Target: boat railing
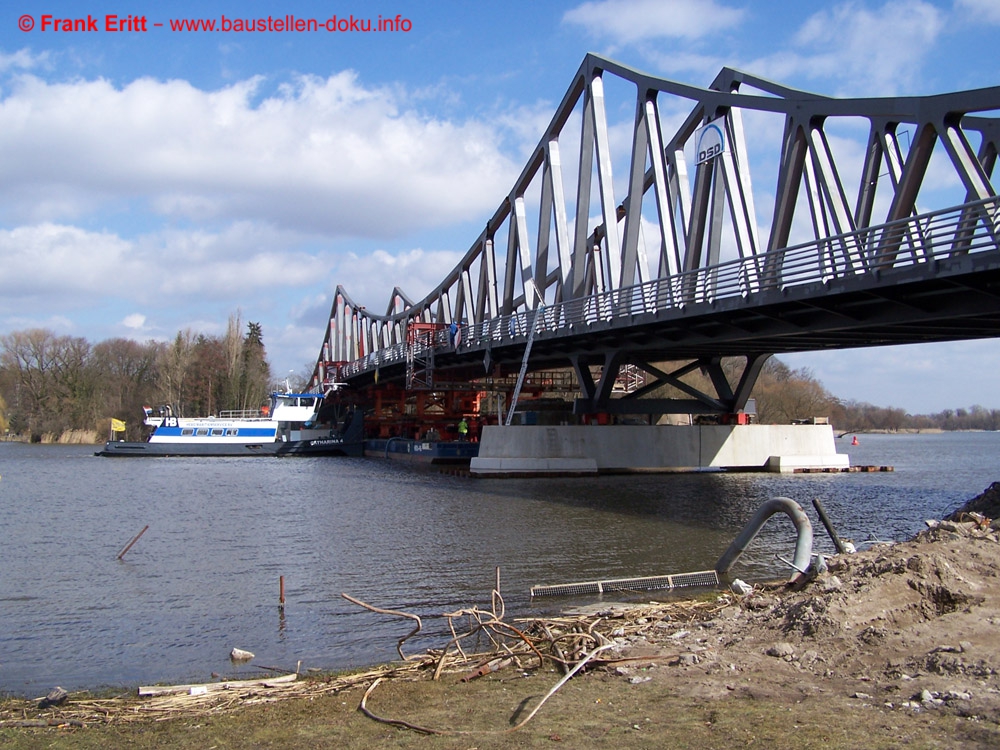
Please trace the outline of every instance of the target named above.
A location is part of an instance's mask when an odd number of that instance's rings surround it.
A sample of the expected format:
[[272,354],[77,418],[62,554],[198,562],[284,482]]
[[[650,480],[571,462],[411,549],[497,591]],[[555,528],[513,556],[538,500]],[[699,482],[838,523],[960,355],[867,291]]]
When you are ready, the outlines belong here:
[[219,412],[219,419],[267,419],[266,415],[263,415],[259,409],[244,409],[242,410],[223,410]]

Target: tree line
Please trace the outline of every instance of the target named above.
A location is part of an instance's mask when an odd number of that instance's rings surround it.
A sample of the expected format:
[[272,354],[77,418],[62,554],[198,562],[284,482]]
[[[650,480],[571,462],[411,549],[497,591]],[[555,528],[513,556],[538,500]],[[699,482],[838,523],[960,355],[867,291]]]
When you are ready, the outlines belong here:
[[[224,410],[256,409],[264,404],[273,385],[260,325],[250,321],[245,328],[238,312],[230,317],[225,335],[215,337],[183,330],[170,343],[113,338],[92,345],[85,338],[58,335],[41,328],[0,335],[0,435],[12,435],[37,441],[47,435],[57,437],[70,429],[108,434],[112,417],[126,422],[128,440],[140,438],[142,407],[168,403],[176,416],[205,416]],[[813,417],[828,417],[838,432],[921,430],[1000,430],[1000,411],[976,405],[927,415],[912,415],[902,409],[841,400],[829,392],[807,368],[792,369],[773,356],[764,366],[753,391],[759,423],[782,424]],[[736,361],[723,361],[732,383],[738,375]],[[706,389],[710,385],[707,377],[695,374],[693,384]],[[654,396],[679,396],[668,388]]]
[[838,432],[925,430],[1000,430],[1000,409],[988,409],[979,405],[934,413],[913,415],[901,408],[876,406],[868,403],[851,400],[844,401],[831,394],[806,368],[792,369],[773,356],[766,364],[753,392],[760,422],[773,424],[788,423],[794,420],[820,416],[828,417]]
[[169,405],[176,416],[203,416],[231,409],[256,409],[266,402],[271,387],[271,374],[259,323],[248,322],[245,331],[239,312],[229,317],[226,333],[217,337],[182,330],[170,343],[114,338],[92,344],[83,337],[60,336],[47,329],[24,330],[0,336],[0,433],[38,441],[74,430],[108,434],[112,418],[126,422],[126,438],[139,440],[143,406]]

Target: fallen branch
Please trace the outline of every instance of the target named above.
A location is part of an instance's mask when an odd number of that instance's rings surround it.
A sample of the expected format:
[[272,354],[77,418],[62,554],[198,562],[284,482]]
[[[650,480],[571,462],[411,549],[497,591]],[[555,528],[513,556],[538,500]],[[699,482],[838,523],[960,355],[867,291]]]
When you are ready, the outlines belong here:
[[533,651],[539,660],[539,668],[543,665],[545,657],[543,655],[531,640],[522,632],[513,626],[498,620],[486,624],[491,628],[504,628],[510,631],[524,642],[531,651]]
[[417,633],[422,629],[422,623],[420,617],[414,614],[400,611],[378,608],[350,596],[343,592],[341,596],[347,600],[357,605],[369,610],[377,613],[402,617],[417,621],[416,627],[408,634],[397,641],[397,651],[404,662],[407,658],[402,651],[402,644],[408,639]]
[[597,648],[592,651],[583,659],[552,688],[539,702],[526,718],[513,727],[505,731],[504,733],[516,731],[526,725],[534,716],[546,701],[553,695],[570,679],[592,659],[595,655],[615,645],[609,643]]
[[401,720],[387,719],[376,715],[367,708],[367,699],[383,679],[378,677],[365,692],[359,705],[359,709],[369,718],[377,722],[413,730],[424,734],[433,735],[440,735],[455,734],[456,732],[437,730],[417,725]]
[[589,653],[555,684],[524,719],[513,727],[502,731],[492,730],[475,731],[463,730],[440,730],[411,723],[404,720],[388,719],[377,715],[367,707],[367,700],[383,678],[377,679],[365,692],[359,704],[359,710],[369,718],[377,722],[408,729],[430,735],[508,734],[517,731],[526,725],[552,696],[596,655],[614,645],[609,643],[598,647]]
[[298,675],[294,672],[280,676],[237,681],[229,681],[168,686],[139,686],[138,695],[142,697],[148,697],[185,694],[196,695],[227,690],[233,690],[251,687],[266,687],[293,682],[297,679]]

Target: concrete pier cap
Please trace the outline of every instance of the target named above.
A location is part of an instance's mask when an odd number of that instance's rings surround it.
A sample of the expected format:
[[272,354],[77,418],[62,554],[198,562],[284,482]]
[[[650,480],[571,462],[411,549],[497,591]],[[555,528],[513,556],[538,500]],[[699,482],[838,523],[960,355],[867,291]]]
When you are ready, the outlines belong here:
[[478,457],[471,460],[470,473],[477,476],[580,475],[607,473],[691,471],[710,468],[753,471],[792,472],[803,469],[818,470],[843,470],[849,467],[849,456],[837,453],[832,426],[822,424],[754,425],[622,425],[488,426],[483,429]]

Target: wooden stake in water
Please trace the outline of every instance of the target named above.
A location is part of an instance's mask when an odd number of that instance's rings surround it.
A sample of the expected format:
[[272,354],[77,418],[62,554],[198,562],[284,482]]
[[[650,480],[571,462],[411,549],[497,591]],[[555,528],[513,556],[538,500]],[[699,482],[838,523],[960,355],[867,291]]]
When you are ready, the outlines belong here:
[[123,557],[145,532],[149,527],[147,524],[120,552],[117,556],[117,560],[121,560]]
[[285,603],[284,575],[279,576],[279,609],[284,611]]

